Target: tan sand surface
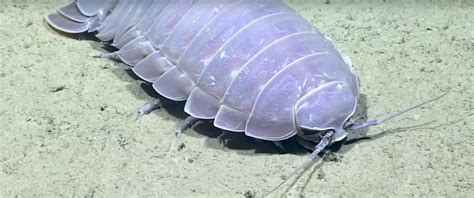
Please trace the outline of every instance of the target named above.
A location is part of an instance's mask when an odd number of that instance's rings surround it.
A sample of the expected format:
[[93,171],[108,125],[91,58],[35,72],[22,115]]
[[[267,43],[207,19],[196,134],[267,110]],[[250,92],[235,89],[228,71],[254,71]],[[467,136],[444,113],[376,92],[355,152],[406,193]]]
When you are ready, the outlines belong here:
[[[182,103],[165,102],[164,108],[134,120],[137,108],[154,98],[141,89],[142,81],[136,80],[126,73],[126,65],[95,57],[101,53],[101,44],[87,39],[71,39],[53,31],[42,21],[45,15],[66,4],[66,0],[41,1],[37,0],[0,0],[0,197],[245,197],[262,196],[276,186],[297,166],[306,158],[307,154],[280,154],[271,143],[258,141],[233,133],[224,134],[207,123],[197,125],[183,135],[184,148],[180,151],[167,152],[175,140],[174,129],[185,116]],[[289,1],[291,5],[334,41],[338,48],[350,56],[361,82],[361,92],[365,101],[367,116],[373,118],[393,112],[451,90],[449,94],[440,100],[380,126],[372,127],[366,131],[372,139],[347,145],[334,154],[336,160],[320,161],[298,178],[293,178],[270,196],[307,197],[474,197],[474,107],[473,103],[474,57],[474,2],[470,0],[452,1],[429,0],[409,1],[401,0],[371,1],[331,0],[328,4],[323,1]]]

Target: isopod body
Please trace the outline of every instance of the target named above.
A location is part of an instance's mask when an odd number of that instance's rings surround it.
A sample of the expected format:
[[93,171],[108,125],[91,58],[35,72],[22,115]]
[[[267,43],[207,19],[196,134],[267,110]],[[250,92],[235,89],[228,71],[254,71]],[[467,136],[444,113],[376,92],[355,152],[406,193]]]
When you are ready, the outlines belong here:
[[153,83],[153,88],[164,97],[177,101],[186,101],[185,112],[195,118],[204,119],[213,119],[215,126],[228,131],[243,132],[248,136],[271,141],[285,140],[296,135],[315,142],[319,141],[302,133],[300,129],[315,131],[333,131],[330,141],[339,141],[345,137],[348,120],[354,113],[359,90],[357,78],[352,71],[349,59],[341,54],[335,47],[332,42],[296,12],[282,2],[273,0],[240,0],[236,1],[190,0],[144,0],[140,1],[108,0],[97,1],[87,0],[78,0],[45,17],[49,24],[60,31],[71,33],[96,32],[96,36],[103,41],[110,41],[119,50],[106,56],[116,57],[132,67],[133,71],[144,80]]

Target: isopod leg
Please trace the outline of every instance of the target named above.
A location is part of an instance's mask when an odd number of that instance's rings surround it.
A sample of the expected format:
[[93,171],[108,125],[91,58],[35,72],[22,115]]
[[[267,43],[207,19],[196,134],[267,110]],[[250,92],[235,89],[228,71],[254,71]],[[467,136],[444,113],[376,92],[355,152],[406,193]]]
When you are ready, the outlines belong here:
[[160,108],[160,104],[156,101],[153,101],[149,102],[141,107],[137,110],[138,115],[141,116],[147,114],[148,114],[153,111],[153,110],[158,109]]
[[184,143],[183,143],[181,138],[180,137],[183,132],[187,129],[189,128],[197,122],[201,120],[201,119],[192,116],[188,116],[186,119],[181,122],[176,130],[176,137],[177,137],[174,142],[175,143],[170,144],[170,148],[168,154],[170,154],[175,147],[176,149],[176,145],[178,145],[177,150],[179,151],[183,149],[184,147]]
[[176,130],[176,136],[179,138],[182,133],[187,129],[189,128],[197,122],[201,120],[201,119],[193,117],[194,116],[188,116],[186,119],[181,122]]
[[121,61],[120,57],[119,57],[117,52],[103,52],[100,54],[101,55],[96,57],[100,58],[107,59],[118,62],[122,62]]
[[273,141],[273,144],[279,149],[280,149],[281,152],[286,152],[287,151],[285,147],[281,141]]

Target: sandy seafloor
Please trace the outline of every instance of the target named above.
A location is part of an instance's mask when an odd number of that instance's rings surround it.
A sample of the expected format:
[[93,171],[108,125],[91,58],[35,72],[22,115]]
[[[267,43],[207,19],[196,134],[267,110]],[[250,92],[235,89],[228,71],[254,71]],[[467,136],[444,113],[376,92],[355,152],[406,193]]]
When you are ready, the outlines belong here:
[[[291,170],[306,158],[307,154],[282,154],[270,143],[257,141],[234,133],[225,134],[208,124],[201,124],[186,132],[183,138],[185,146],[181,151],[168,151],[170,145],[175,139],[174,130],[185,115],[182,110],[183,104],[164,101],[164,108],[134,121],[136,109],[154,98],[141,89],[142,81],[134,79],[126,72],[127,66],[107,60],[93,57],[100,54],[102,44],[92,41],[67,38],[51,30],[43,21],[43,17],[68,1],[8,1],[2,0],[0,8],[0,197],[243,197],[262,196],[280,183]],[[269,196],[316,197],[474,197],[474,138],[473,109],[474,51],[473,0],[458,1],[341,1],[326,3],[322,1],[292,1],[292,5],[306,18],[332,39],[340,50],[351,56],[355,71],[360,78],[368,118],[374,118],[433,97],[450,90],[449,94],[440,100],[380,126],[370,128],[366,132],[369,136],[380,137],[343,146],[333,161],[319,161],[299,178],[291,180]]]

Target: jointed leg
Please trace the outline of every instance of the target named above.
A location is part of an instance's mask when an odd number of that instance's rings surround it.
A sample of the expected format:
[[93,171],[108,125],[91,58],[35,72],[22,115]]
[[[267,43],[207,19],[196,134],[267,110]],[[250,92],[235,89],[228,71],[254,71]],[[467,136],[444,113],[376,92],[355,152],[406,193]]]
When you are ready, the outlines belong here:
[[149,114],[151,112],[156,109],[159,109],[160,107],[160,106],[159,102],[155,101],[152,101],[144,105],[137,110],[139,116],[146,115],[144,114]]
[[179,138],[182,133],[187,129],[191,127],[193,125],[201,119],[197,118],[196,118],[192,116],[188,116],[186,119],[181,122],[176,130],[176,136]]

